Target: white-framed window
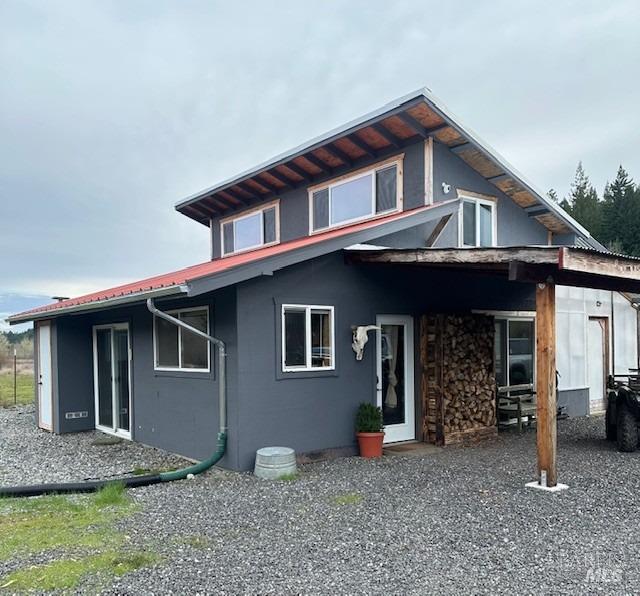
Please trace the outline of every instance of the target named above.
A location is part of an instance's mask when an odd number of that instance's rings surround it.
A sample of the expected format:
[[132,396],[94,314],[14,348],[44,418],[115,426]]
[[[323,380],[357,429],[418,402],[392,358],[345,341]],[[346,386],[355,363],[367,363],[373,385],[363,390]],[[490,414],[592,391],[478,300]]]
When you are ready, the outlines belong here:
[[462,247],[487,247],[496,246],[497,242],[497,230],[496,207],[495,201],[488,200],[477,198],[472,198],[462,197],[459,215],[459,245]]
[[222,255],[224,256],[279,243],[279,202],[276,201],[237,216],[225,219],[220,221]]
[[[154,327],[153,331],[154,345],[154,369],[160,371],[210,372],[210,345],[207,340],[189,331],[158,317],[154,317]],[[168,311],[168,313],[201,331],[209,334],[209,307],[194,307]]]
[[499,387],[528,384],[534,384],[535,376],[535,317],[523,317],[495,316],[495,337],[494,341],[496,381]]
[[282,306],[282,372],[308,371],[331,370],[335,368],[335,350],[334,343],[335,335],[334,306],[305,305],[286,304]]
[[309,188],[310,220],[310,233],[321,231],[397,211],[401,208],[402,186],[402,156],[370,168],[335,179],[321,186]]

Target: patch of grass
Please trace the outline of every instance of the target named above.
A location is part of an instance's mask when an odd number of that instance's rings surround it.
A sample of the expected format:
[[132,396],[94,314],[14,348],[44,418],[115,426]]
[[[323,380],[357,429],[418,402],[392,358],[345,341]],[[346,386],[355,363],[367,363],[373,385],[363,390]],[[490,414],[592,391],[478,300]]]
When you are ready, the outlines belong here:
[[363,501],[363,496],[358,493],[347,493],[332,498],[332,503],[339,506],[352,505],[357,505]]
[[278,480],[284,482],[292,482],[297,480],[301,477],[300,476],[299,474],[294,472],[294,473],[285,474],[285,475],[279,477]]
[[[18,373],[16,380],[17,398],[17,404],[22,405],[29,404],[34,402],[34,378],[33,374],[23,373]],[[0,374],[0,407],[5,407],[14,405],[14,384],[13,371],[2,371]]]
[[152,565],[158,561],[159,557],[153,553],[143,552],[108,551],[100,554],[73,559],[66,559],[45,565],[31,567],[12,572],[1,580],[0,589],[4,588],[13,591],[36,591],[68,590],[77,587],[81,580],[89,576],[102,573],[111,575],[120,576],[140,568]]
[[109,506],[123,506],[129,504],[130,500],[126,492],[124,483],[117,480],[106,485],[93,495],[93,501],[98,508],[101,508]]
[[112,527],[114,521],[133,512],[135,508],[121,486],[115,483],[90,496],[63,496],[57,495],[23,499],[0,499],[0,561],[15,556],[37,553],[55,549],[100,548],[114,548],[122,543],[123,535]]

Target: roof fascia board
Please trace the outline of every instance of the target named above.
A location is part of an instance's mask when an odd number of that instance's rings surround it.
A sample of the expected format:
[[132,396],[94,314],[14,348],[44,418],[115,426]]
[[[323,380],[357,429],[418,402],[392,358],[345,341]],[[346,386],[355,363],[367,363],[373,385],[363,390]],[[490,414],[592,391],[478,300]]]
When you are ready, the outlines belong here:
[[6,319],[11,325],[31,321],[51,319],[60,316],[70,314],[79,314],[93,310],[110,308],[140,301],[150,297],[160,297],[173,295],[186,294],[188,289],[185,285],[174,285],[168,287],[147,291],[139,292],[102,300],[60,308],[55,308],[30,314],[18,315],[11,316]]
[[264,275],[271,275],[282,268],[343,249],[354,244],[360,244],[438,219],[448,214],[455,213],[459,210],[460,200],[454,199],[434,206],[426,210],[407,217],[317,243],[241,266],[232,270],[193,280],[188,283],[188,293],[190,297],[199,295]]
[[175,209],[178,210],[212,193],[217,192],[244,180],[264,170],[273,168],[306,153],[347,135],[351,134],[362,127],[370,125],[404,110],[408,109],[424,100],[423,90],[420,90],[406,95],[391,102],[382,107],[349,122],[290,150],[282,153],[258,165],[222,181],[204,190],[200,191],[181,200],[175,204]]

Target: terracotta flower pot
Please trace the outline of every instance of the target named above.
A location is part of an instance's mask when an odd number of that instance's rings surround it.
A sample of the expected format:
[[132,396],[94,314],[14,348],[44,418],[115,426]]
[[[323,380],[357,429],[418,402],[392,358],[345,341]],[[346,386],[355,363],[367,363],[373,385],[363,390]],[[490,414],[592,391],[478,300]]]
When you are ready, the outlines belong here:
[[366,458],[378,458],[382,457],[383,451],[383,446],[384,432],[369,433],[367,432],[359,432],[356,433],[359,445],[360,456]]

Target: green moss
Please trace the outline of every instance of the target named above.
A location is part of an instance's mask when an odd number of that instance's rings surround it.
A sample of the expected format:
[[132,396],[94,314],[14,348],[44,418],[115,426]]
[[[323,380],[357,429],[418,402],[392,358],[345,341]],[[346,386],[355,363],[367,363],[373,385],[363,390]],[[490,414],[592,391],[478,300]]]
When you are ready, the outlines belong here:
[[341,495],[337,496],[332,499],[333,504],[340,506],[349,505],[357,505],[363,501],[363,496],[358,493],[348,493]]
[[157,555],[147,552],[136,552],[110,551],[97,555],[71,559],[64,559],[50,564],[32,567],[16,571],[3,578],[0,588],[12,591],[40,591],[67,590],[75,588],[85,577],[102,573],[111,575],[120,576],[140,568],[152,565],[160,559]]

